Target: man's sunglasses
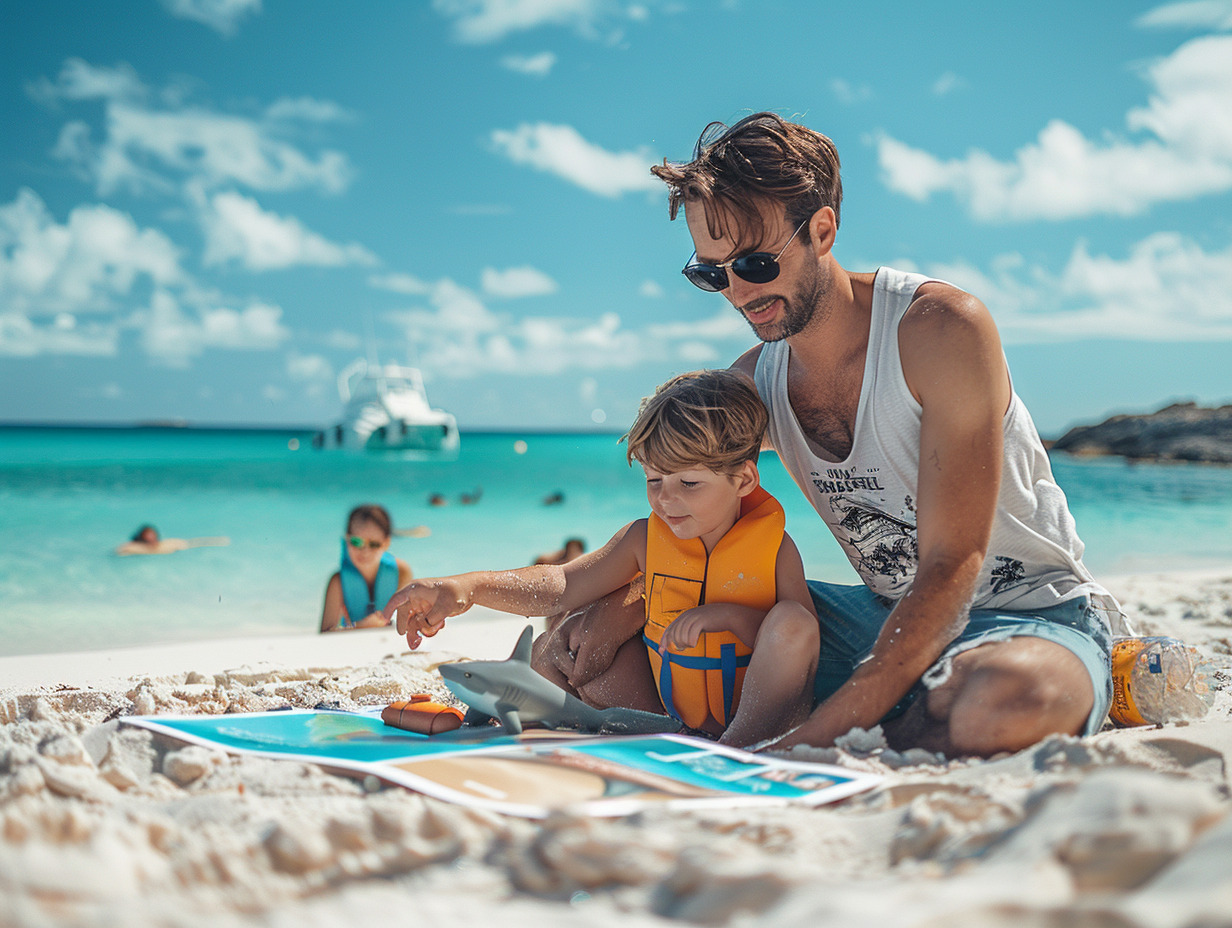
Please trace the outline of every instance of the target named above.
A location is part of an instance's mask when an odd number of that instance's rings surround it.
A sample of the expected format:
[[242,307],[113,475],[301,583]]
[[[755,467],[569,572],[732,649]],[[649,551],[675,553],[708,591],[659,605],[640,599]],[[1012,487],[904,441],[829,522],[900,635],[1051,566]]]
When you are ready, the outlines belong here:
[[710,292],[718,292],[726,289],[731,285],[727,273],[728,268],[741,279],[754,284],[767,283],[777,278],[780,272],[778,260],[799,232],[808,223],[807,218],[795,230],[778,254],[772,255],[767,252],[757,252],[745,255],[720,264],[690,263],[681,270],[685,277],[697,287]]
[[368,540],[356,535],[351,535],[346,538],[349,545],[354,548],[359,549],[366,547],[370,549],[376,549],[380,548],[384,545],[385,541],[378,541]]

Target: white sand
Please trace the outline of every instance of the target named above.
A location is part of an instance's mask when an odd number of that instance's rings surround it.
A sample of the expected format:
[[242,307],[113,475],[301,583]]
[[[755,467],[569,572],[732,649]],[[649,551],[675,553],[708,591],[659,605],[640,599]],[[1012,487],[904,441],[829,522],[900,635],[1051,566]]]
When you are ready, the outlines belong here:
[[536,823],[463,810],[395,787],[368,792],[361,783],[298,762],[239,758],[175,744],[113,721],[124,714],[244,711],[287,706],[372,706],[418,691],[445,693],[432,668],[455,653],[488,658],[506,657],[524,620],[492,616],[455,622],[422,654],[410,654],[389,631],[256,639],[108,652],[0,659],[0,926],[255,926],[497,924],[538,928],[599,925],[751,924],[788,928],[839,926],[1140,926],[1154,928],[1232,924],[1232,697],[1225,674],[1232,661],[1232,577],[1232,573],[1121,578],[1111,584],[1141,632],[1175,634],[1198,646],[1224,670],[1216,706],[1201,723],[1103,732],[1088,739],[1053,738],[1019,754],[989,761],[944,761],[915,752],[897,756],[872,736],[850,738],[842,749],[798,751],[799,756],[883,773],[884,787],[828,808],[649,814],[613,822],[561,815]]

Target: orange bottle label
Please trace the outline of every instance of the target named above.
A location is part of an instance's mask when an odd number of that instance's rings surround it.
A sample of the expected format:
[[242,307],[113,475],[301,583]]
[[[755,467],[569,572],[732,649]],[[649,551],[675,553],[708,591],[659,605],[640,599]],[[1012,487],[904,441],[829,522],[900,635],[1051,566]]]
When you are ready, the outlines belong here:
[[1124,638],[1113,642],[1111,657],[1111,667],[1113,686],[1113,698],[1109,713],[1112,720],[1120,726],[1133,726],[1149,724],[1139,710],[1133,698],[1131,676],[1140,653],[1150,644],[1141,638]]

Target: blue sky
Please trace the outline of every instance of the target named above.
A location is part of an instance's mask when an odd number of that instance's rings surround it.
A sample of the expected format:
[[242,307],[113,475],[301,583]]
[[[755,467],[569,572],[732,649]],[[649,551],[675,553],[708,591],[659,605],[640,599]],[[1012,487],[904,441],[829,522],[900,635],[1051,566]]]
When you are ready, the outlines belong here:
[[1232,401],[1232,0],[1001,4],[658,0],[127,0],[123,3],[0,0],[0,421],[117,422],[180,418],[196,423],[320,425],[337,416],[336,372],[372,345],[383,360],[412,360],[424,369],[431,398],[469,428],[623,428],[655,385],[680,370],[725,365],[753,342],[747,327],[721,297],[696,290],[678,274],[691,249],[683,222],[670,223],[652,162],[686,159],[703,125],[768,108],[831,135],[843,158],[845,198],[836,256],[846,268],[911,267],[968,287],[998,319],[1017,386],[1045,436],[1117,412],[1153,409],[1170,400]]

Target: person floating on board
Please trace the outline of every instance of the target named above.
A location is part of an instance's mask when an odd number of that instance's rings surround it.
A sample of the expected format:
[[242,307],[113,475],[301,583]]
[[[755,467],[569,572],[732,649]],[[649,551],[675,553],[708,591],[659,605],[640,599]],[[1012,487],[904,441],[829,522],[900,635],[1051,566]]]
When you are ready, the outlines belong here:
[[[769,412],[768,443],[837,540],[863,583],[852,586],[809,581],[822,626],[814,710],[802,725],[772,746],[828,745],[853,728],[882,727],[890,746],[982,757],[1022,749],[1052,734],[1090,735],[1104,722],[1112,692],[1109,662],[1112,629],[1124,630],[1119,606],[1082,563],[1084,547],[1028,411],[1015,393],[992,314],[977,298],[946,282],[885,267],[873,273],[853,273],[840,266],[834,254],[842,195],[838,153],[829,137],[763,111],[727,127],[715,122],[702,131],[690,163],[657,165],[650,170],[668,185],[670,218],[683,208],[694,252],[682,272],[692,284],[726,298],[762,341],[733,365],[752,379]],[[560,672],[587,694],[623,646],[636,648],[637,622],[610,599],[557,623],[539,648],[541,672]],[[788,655],[781,671],[799,674],[818,656]]]
[[388,550],[392,533],[392,520],[386,508],[375,504],[366,504],[355,507],[348,516],[342,546],[340,569],[330,577],[326,588],[320,627],[321,632],[388,626],[389,622],[379,608],[396,590],[410,582],[413,577],[412,569]]
[[586,550],[585,540],[574,537],[565,540],[562,548],[539,555],[532,563],[537,564],[564,564],[582,555]]
[[138,529],[129,541],[118,546],[115,550],[115,554],[121,556],[164,554],[172,553],[196,547],[215,546],[226,546],[230,544],[230,539],[226,537],[176,538],[162,538],[154,525],[145,524]]
[[[651,516],[626,525],[600,548],[561,565],[537,565],[504,571],[482,571],[412,582],[393,595],[384,610],[413,648],[440,631],[447,620],[476,604],[522,615],[557,615],[624,588],[644,576],[640,664],[654,667],[655,680],[640,675],[643,686],[612,705],[671,714],[684,726],[743,747],[782,733],[803,720],[812,704],[813,663],[799,661],[793,674],[780,671],[787,653],[817,655],[820,636],[798,549],[784,530],[783,507],[760,487],[757,460],[766,425],[766,412],[747,377],[733,370],[685,373],[665,383],[643,405],[625,440],[627,459],[643,465]],[[543,674],[551,681],[577,696],[562,675]]]

